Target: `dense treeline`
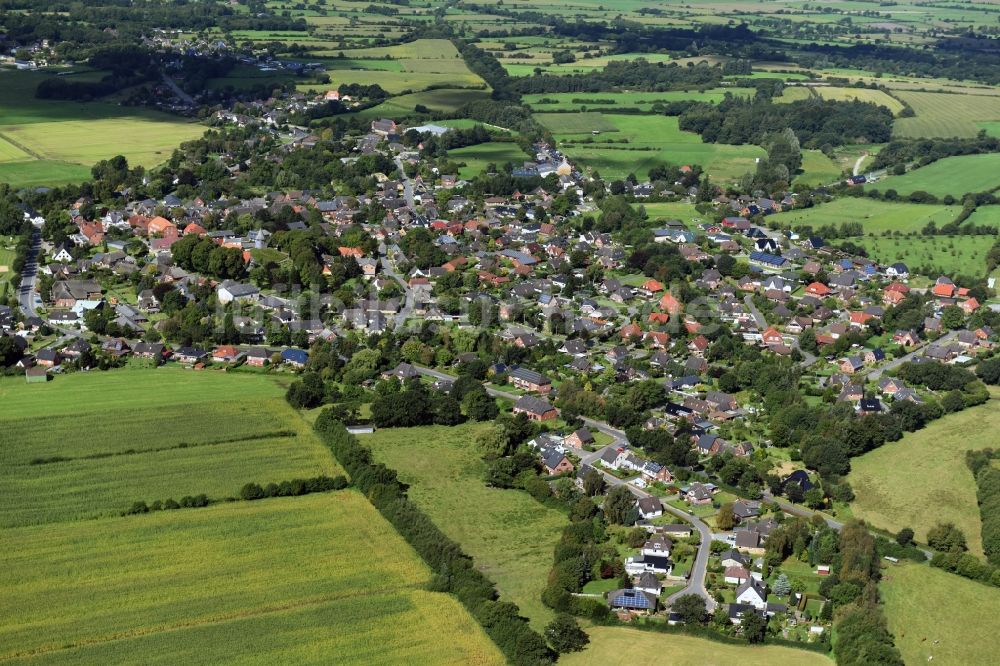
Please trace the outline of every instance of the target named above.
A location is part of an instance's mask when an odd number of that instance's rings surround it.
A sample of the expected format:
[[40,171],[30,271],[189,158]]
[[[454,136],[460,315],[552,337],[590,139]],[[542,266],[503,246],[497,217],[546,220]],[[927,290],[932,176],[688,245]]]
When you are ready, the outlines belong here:
[[709,87],[719,85],[724,74],[720,67],[701,65],[687,67],[672,63],[651,63],[642,59],[632,61],[611,61],[603,69],[581,74],[567,75],[542,74],[512,80],[511,87],[521,94],[576,92],[601,92],[623,89],[642,91],[662,91],[703,86]]
[[886,625],[886,621],[878,602],[879,555],[874,538],[863,523],[851,520],[840,532],[838,557],[834,560],[834,569],[840,585],[848,585],[857,591],[855,598],[847,604],[847,611],[840,615],[835,623],[836,637],[834,648],[837,663],[842,666],[870,666],[874,664],[889,666],[903,666],[903,660]]
[[[977,495],[981,515],[983,548],[987,558],[992,565],[1000,566],[1000,470],[993,461],[1000,460],[1000,449],[977,452],[968,452],[967,463],[975,476],[978,488]],[[1000,585],[1000,578],[995,582]]]
[[303,495],[344,489],[349,485],[347,479],[342,475],[331,477],[321,475],[313,478],[288,480],[278,483],[270,483],[263,485],[256,483],[247,483],[240,489],[240,500],[249,501],[277,497],[299,496]]
[[472,559],[462,551],[459,545],[450,539],[406,496],[407,487],[398,480],[396,472],[373,460],[371,451],[361,446],[328,408],[318,418],[315,425],[316,431],[348,473],[356,486],[414,549],[435,573],[433,590],[454,594],[481,625],[511,663],[517,666],[535,666],[554,662],[554,654],[540,635],[531,629],[515,604],[498,600],[494,584],[476,569]]
[[890,140],[893,118],[892,114],[887,108],[860,101],[838,101],[811,99],[784,104],[777,104],[764,100],[750,100],[728,96],[717,105],[701,104],[690,105],[679,117],[679,129],[699,133],[706,142],[733,144],[762,144],[768,136],[790,128],[804,147],[817,148],[837,146],[847,143],[882,143]]
[[995,152],[1000,151],[1000,139],[986,135],[984,131],[978,137],[971,139],[921,139],[908,141],[902,140],[893,140],[878,152],[872,164],[872,169],[890,168],[915,162],[917,166],[922,166],[946,157],[964,155]]

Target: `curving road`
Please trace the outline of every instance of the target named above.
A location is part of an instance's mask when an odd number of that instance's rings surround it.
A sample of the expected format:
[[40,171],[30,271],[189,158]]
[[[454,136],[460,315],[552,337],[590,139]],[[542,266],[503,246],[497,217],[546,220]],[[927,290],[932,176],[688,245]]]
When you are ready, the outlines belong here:
[[[711,548],[712,530],[702,521],[693,515],[663,503],[664,509],[673,515],[689,523],[700,533],[700,543],[693,566],[689,574],[687,586],[682,590],[670,596],[666,601],[668,605],[681,596],[687,594],[695,594],[703,598],[709,611],[714,611],[717,605],[715,601],[707,591],[704,585]],[[580,459],[585,464],[592,464],[607,448],[617,448],[628,443],[624,432],[604,422],[583,417],[584,424],[601,432],[612,436],[615,440],[612,444],[597,451],[588,453]],[[599,468],[594,468],[603,475],[610,486],[625,485],[638,499],[654,496],[631,485]],[[414,365],[415,369],[422,375],[438,379],[453,380],[454,376],[429,368]],[[516,401],[520,396],[491,387],[486,387],[487,393],[492,396]]]

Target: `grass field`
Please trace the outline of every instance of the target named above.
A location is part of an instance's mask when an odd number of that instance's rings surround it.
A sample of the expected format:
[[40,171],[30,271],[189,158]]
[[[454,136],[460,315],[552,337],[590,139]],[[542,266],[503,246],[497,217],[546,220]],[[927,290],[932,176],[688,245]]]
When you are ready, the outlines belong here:
[[934,568],[909,563],[884,569],[880,588],[890,631],[895,635],[895,643],[907,664],[937,664],[960,666],[992,663],[991,655],[1000,651],[1000,633],[983,629],[992,622],[986,619],[1000,615],[1000,590]]
[[922,236],[901,238],[885,237],[867,237],[857,240],[859,244],[866,248],[870,257],[882,263],[887,264],[899,261],[906,263],[912,272],[926,267],[928,274],[944,273],[950,275],[960,274],[974,276],[983,276],[986,271],[986,256],[996,237],[983,235],[984,236]]
[[[6,508],[0,526],[6,527],[121,514],[136,500],[153,501],[204,493],[214,500],[235,497],[243,484],[253,481],[263,483],[341,472],[304,420],[279,397],[263,398],[278,386],[267,375],[161,370],[69,374],[43,386],[3,384],[4,405],[18,406],[0,416],[6,446],[0,452],[0,500]],[[100,391],[110,403],[115,387],[124,390],[131,386],[133,391],[149,391],[147,403],[134,397],[115,406],[100,407],[86,397]],[[249,396],[238,400],[230,399],[232,394]]]
[[825,185],[839,180],[843,169],[820,150],[802,150],[802,173],[794,177],[794,182],[812,185]]
[[905,435],[902,440],[888,444],[853,460],[848,480],[857,495],[852,507],[853,514],[875,526],[895,532],[904,527],[911,527],[919,540],[925,541],[927,530],[939,522],[954,522],[965,534],[971,551],[982,556],[981,524],[974,479],[965,462],[965,451],[995,446],[994,434],[1000,426],[1000,398],[995,397],[986,404],[944,417],[922,430]]
[[649,220],[678,220],[684,223],[689,229],[693,229],[698,223],[706,221],[692,204],[681,202],[658,202],[656,203],[649,203],[633,204],[637,207],[641,206],[645,210]]
[[523,491],[486,488],[483,479],[484,464],[474,442],[476,434],[485,426],[471,424],[451,428],[433,427],[379,430],[374,435],[361,437],[361,443],[371,448],[377,460],[398,471],[402,481],[411,485],[409,494],[443,531],[463,547],[490,578],[496,582],[502,598],[515,602],[538,631],[552,618],[552,612],[539,600],[551,566],[553,550],[567,518],[558,511],[544,508]]
[[160,408],[166,405],[190,404],[208,400],[224,400],[236,395],[242,400],[282,397],[292,376],[215,371],[193,371],[171,365],[153,370],[118,370],[105,372],[77,373],[61,376],[46,384],[26,385],[22,377],[0,377],[0,402],[4,407],[3,418],[38,418],[105,410],[118,414],[118,418],[125,418],[129,410]]
[[31,663],[341,663],[502,664],[504,659],[453,597],[423,591],[431,572],[360,494],[346,491],[129,517],[5,530],[5,542],[19,544],[0,553],[0,589],[4,589],[6,611],[0,613],[0,659]]
[[831,666],[833,662],[821,654],[788,647],[732,645],[689,636],[664,634],[620,627],[594,627],[587,630],[591,638],[591,644],[582,652],[566,654],[560,658],[559,663],[568,666],[658,666],[663,663],[672,666],[698,666],[732,664],[747,666]]
[[775,214],[771,219],[782,224],[801,225],[811,225],[815,229],[824,225],[839,225],[845,222],[859,222],[863,225],[865,233],[880,234],[885,231],[918,232],[931,220],[939,227],[953,221],[961,211],[961,206],[927,205],[898,202],[875,201],[848,197],[841,197],[829,202],[803,209],[797,209]]
[[[586,169],[599,172],[603,178],[621,178],[633,172],[642,180],[652,167],[665,162],[681,165],[700,164],[714,178],[725,181],[737,179],[755,168],[755,159],[766,155],[758,146],[740,146],[703,143],[697,134],[679,131],[677,117],[590,113],[560,114],[535,114],[536,119],[553,131],[563,150]],[[584,138],[592,139],[594,143],[581,143]],[[590,135],[594,129],[602,133],[597,136]],[[623,143],[600,143],[609,140]]]
[[905,196],[915,191],[925,191],[940,197],[951,194],[956,199],[969,192],[981,192],[991,190],[1000,186],[1000,153],[990,153],[945,158],[901,175],[885,177],[870,187],[875,188],[882,192],[892,189]]
[[56,184],[86,178],[93,163],[122,153],[134,164],[152,167],[166,160],[179,143],[196,138],[204,132],[204,127],[188,120],[144,109],[124,107],[105,102],[75,103],[35,99],[34,92],[38,84],[50,75],[37,72],[3,71],[0,75],[0,87],[5,93],[0,99],[0,180],[19,186],[46,183]]
[[530,157],[521,150],[518,144],[511,142],[490,142],[461,148],[448,151],[449,158],[457,162],[463,162],[467,165],[461,168],[458,175],[462,178],[470,178],[484,171],[488,164],[493,163],[499,168],[508,161],[518,166]]
[[893,132],[895,136],[916,138],[931,137],[973,137],[980,131],[980,122],[1000,120],[1000,97],[993,95],[960,95],[944,93],[899,90],[893,93],[901,100],[909,104],[915,112],[915,116],[910,118],[899,118],[894,123]]
[[490,94],[487,90],[462,89],[444,88],[397,96],[389,99],[381,104],[358,113],[359,117],[371,118],[388,117],[396,119],[401,119],[416,112],[415,107],[420,104],[434,110],[453,112],[458,110],[464,105],[470,102],[489,98]]

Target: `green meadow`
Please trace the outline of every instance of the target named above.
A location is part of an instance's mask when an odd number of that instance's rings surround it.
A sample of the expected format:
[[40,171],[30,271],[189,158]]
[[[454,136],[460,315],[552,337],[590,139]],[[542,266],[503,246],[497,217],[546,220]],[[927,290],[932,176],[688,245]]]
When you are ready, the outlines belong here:
[[410,484],[409,495],[451,539],[457,541],[495,583],[503,596],[517,604],[536,630],[540,630],[552,617],[552,611],[542,604],[539,593],[544,588],[551,564],[553,549],[567,520],[561,512],[543,507],[523,491],[488,488],[483,481],[485,465],[475,442],[476,435],[486,427],[480,424],[468,424],[455,427],[426,427],[377,430],[374,435],[360,437],[359,442],[372,449],[375,459],[398,471],[401,481]]
[[722,181],[735,180],[755,168],[757,159],[765,156],[763,149],[748,145],[740,146],[703,143],[699,135],[679,130],[676,117],[597,113],[557,114],[542,114],[534,114],[538,121],[554,132],[560,147],[586,170],[599,173],[604,178],[621,178],[632,172],[643,179],[652,167],[665,162],[681,165],[700,164],[712,177]]
[[951,157],[938,160],[926,166],[915,169],[902,175],[885,177],[869,187],[884,192],[893,188],[901,195],[905,196],[916,191],[928,192],[940,198],[949,194],[959,200],[965,193],[990,191],[1000,186],[1000,153],[981,154]]
[[470,178],[484,171],[489,164],[495,164],[498,169],[505,163],[509,162],[517,165],[529,159],[528,155],[523,152],[518,144],[511,142],[490,142],[448,151],[449,158],[457,162],[462,162],[466,165],[460,169],[458,175],[462,178]]
[[881,234],[885,232],[919,232],[928,223],[932,221],[939,227],[954,221],[962,207],[957,205],[948,206],[941,204],[916,204],[905,202],[874,201],[866,198],[841,197],[809,208],[794,209],[773,215],[770,219],[781,224],[797,226],[811,226],[815,229],[825,225],[837,226],[849,222],[861,222],[865,234]]

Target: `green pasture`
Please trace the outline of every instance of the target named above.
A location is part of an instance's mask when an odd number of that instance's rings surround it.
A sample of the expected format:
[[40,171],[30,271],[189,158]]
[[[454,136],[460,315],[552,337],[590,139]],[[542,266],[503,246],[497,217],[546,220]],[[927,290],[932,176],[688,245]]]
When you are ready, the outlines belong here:
[[[653,92],[591,93],[554,93],[525,95],[523,101],[539,112],[592,110],[605,110],[612,111],[623,108],[636,108],[649,111],[653,104],[658,102],[691,101],[717,103],[723,100],[727,94],[740,97],[753,96],[754,90],[750,88],[731,87],[733,88],[715,88],[703,90]],[[593,104],[589,100],[610,101],[614,104]],[[585,100],[579,102],[572,100]]]
[[883,264],[889,264],[899,261],[906,263],[912,272],[926,269],[925,273],[932,277],[938,274],[953,275],[960,274],[976,276],[984,275],[986,270],[986,255],[995,240],[995,236],[942,236],[884,237],[879,236],[857,239],[858,244],[866,248],[871,258]]
[[567,520],[561,512],[543,507],[522,491],[490,488],[483,483],[484,464],[474,438],[486,427],[480,423],[453,427],[430,427],[378,430],[374,435],[362,437],[361,442],[372,449],[375,459],[398,471],[401,480],[411,485],[409,495],[451,539],[455,539],[497,585],[502,596],[516,603],[535,628],[540,629],[552,616],[552,611],[543,605],[539,596],[551,567],[553,549]]
[[980,130],[980,123],[988,121],[1000,121],[1000,97],[994,95],[950,94],[944,93],[902,90],[894,92],[895,96],[912,107],[915,113],[914,117],[896,119],[893,130],[895,136],[917,138],[942,137],[974,137]]
[[880,235],[885,232],[920,232],[927,223],[932,221],[939,227],[953,221],[961,211],[961,206],[937,204],[929,205],[900,202],[874,201],[864,198],[843,197],[809,208],[794,209],[773,215],[769,219],[775,222],[795,226],[811,226],[815,229],[825,225],[839,226],[848,222],[860,222],[866,234]]
[[499,168],[505,163],[510,162],[518,166],[530,157],[523,152],[518,144],[511,142],[490,142],[447,151],[449,158],[457,162],[464,162],[465,166],[459,170],[459,177],[468,179],[484,171],[488,164],[494,164]]
[[[665,162],[681,165],[700,164],[712,177],[722,181],[736,180],[756,167],[756,159],[766,155],[760,147],[747,145],[741,146],[703,143],[697,134],[679,131],[676,117],[593,113],[561,114],[535,114],[536,119],[553,131],[561,148],[587,170],[599,172],[603,178],[621,178],[632,172],[643,178],[650,168]],[[596,128],[600,135],[590,135]],[[622,143],[601,143],[609,140]]]
[[945,158],[898,176],[888,176],[867,187],[877,189],[881,192],[893,189],[904,196],[916,191],[925,191],[941,198],[950,194],[957,199],[970,192],[983,192],[992,190],[1000,186],[1000,153],[986,153]]

